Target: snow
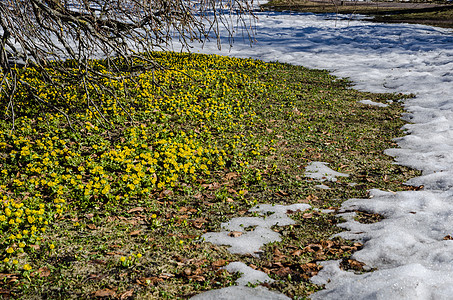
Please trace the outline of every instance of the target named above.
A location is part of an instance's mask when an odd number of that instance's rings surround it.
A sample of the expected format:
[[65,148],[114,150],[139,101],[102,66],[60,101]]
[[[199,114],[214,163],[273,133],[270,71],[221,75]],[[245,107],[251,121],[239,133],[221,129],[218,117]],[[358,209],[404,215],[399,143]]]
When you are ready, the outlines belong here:
[[311,162],[305,169],[305,176],[316,180],[321,182],[326,181],[336,182],[337,180],[336,176],[337,177],[347,177],[350,175],[338,172],[337,172],[327,167],[328,163],[322,162]]
[[[218,51],[214,42],[207,42],[203,48],[197,46],[191,51],[261,59],[267,61],[279,61],[314,68],[331,70],[334,75],[350,78],[355,84],[356,89],[374,92],[389,92],[416,93],[416,98],[405,100],[405,119],[412,123],[403,127],[407,135],[397,139],[399,148],[386,150],[386,154],[395,157],[396,163],[421,170],[423,175],[406,183],[425,186],[420,190],[393,193],[375,190],[371,191],[372,199],[350,199],[341,206],[347,221],[341,225],[348,230],[339,235],[365,243],[363,249],[354,253],[354,258],[367,264],[367,269],[376,268],[371,272],[360,274],[341,270],[337,261],[323,262],[324,269],[313,278],[313,282],[326,285],[326,289],[312,295],[315,299],[450,299],[453,292],[453,241],[443,238],[453,233],[453,31],[421,25],[397,24],[378,24],[342,16],[268,12],[255,12],[259,19],[256,28],[257,43],[252,47],[238,35],[232,47]],[[360,210],[382,214],[386,219],[372,224],[361,224],[353,220],[352,210]]]
[[271,229],[272,226],[287,226],[295,223],[291,218],[287,216],[287,211],[304,211],[310,208],[309,204],[278,205],[262,204],[252,208],[248,211],[257,213],[260,216],[252,217],[240,217],[234,218],[228,222],[221,224],[222,230],[219,232],[211,232],[207,233],[202,236],[206,241],[219,245],[227,245],[232,246],[228,249],[231,253],[242,254],[251,254],[255,256],[259,256],[260,248],[265,244],[272,242],[281,240],[280,234]]
[[382,103],[371,101],[373,100],[361,100],[357,102],[367,105],[377,106],[380,107],[386,107],[389,105],[387,104]]

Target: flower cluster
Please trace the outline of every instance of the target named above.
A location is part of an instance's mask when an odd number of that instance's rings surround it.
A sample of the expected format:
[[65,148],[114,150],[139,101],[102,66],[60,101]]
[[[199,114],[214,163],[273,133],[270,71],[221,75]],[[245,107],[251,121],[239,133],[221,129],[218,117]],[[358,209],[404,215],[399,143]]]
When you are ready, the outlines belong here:
[[[42,235],[46,230],[47,226],[52,218],[52,213],[49,212],[38,196],[22,200],[25,202],[18,202],[4,194],[1,199],[0,214],[0,230],[2,234],[0,237],[0,258],[3,263],[17,265],[19,262],[17,258],[21,253],[25,253],[28,250],[39,244]],[[25,265],[27,269],[29,266]]]

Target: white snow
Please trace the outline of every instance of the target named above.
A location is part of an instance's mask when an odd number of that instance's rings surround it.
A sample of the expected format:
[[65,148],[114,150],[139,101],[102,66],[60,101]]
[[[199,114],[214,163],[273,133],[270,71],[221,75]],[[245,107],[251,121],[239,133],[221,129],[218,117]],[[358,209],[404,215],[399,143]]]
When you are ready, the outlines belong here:
[[404,126],[407,135],[397,140],[399,148],[386,150],[386,154],[393,156],[398,164],[422,170],[423,176],[409,180],[408,184],[423,185],[423,190],[394,193],[372,190],[373,199],[349,199],[342,206],[343,211],[362,210],[382,214],[386,219],[374,224],[359,224],[346,215],[349,220],[341,226],[349,229],[340,236],[364,242],[364,248],[354,254],[355,258],[376,269],[372,272],[357,274],[339,269],[338,262],[324,262],[324,268],[312,281],[326,285],[326,289],[313,295],[314,299],[451,299],[453,294],[453,241],[443,238],[453,234],[453,34],[451,30],[419,25],[397,24],[376,24],[361,20],[354,20],[341,16],[325,16],[309,14],[255,12],[259,19],[256,29],[257,43],[252,47],[238,35],[232,48],[217,51],[215,43],[206,43],[204,48],[194,48],[193,52],[211,53],[261,59],[267,61],[279,61],[313,68],[328,69],[335,75],[349,78],[356,84],[354,88],[374,92],[391,92],[416,93],[416,98],[406,100],[404,104],[406,111],[404,119],[412,123]]
[[241,273],[241,277],[235,282],[239,285],[246,286],[244,285],[251,284],[268,283],[272,283],[273,281],[266,273],[253,269],[245,264],[241,262],[233,262],[224,267],[225,271],[226,270],[230,273],[234,273],[238,272]]
[[373,100],[361,100],[357,102],[367,105],[375,106],[380,107],[386,107],[389,105],[387,104],[371,101]]
[[231,253],[244,254],[251,254],[255,256],[259,255],[261,247],[265,244],[272,242],[281,240],[280,235],[270,228],[273,226],[284,226],[296,223],[291,218],[287,216],[287,211],[305,211],[311,207],[307,204],[295,204],[286,206],[282,205],[276,205],[265,204],[257,205],[248,211],[255,212],[259,215],[255,217],[240,217],[234,218],[228,222],[221,224],[223,230],[219,232],[211,232],[207,233],[202,236],[206,241],[219,245],[227,245],[232,246],[228,249]]
[[349,175],[335,171],[328,167],[327,168],[328,163],[322,162],[311,162],[305,169],[305,176],[322,182],[328,180],[326,181],[336,182],[337,180],[336,176],[337,177],[348,177]]

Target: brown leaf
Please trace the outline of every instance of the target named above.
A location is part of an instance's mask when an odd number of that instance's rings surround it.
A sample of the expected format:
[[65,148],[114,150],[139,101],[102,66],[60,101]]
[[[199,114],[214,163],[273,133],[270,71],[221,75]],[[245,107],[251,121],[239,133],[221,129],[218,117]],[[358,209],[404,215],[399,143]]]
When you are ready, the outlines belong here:
[[136,236],[140,234],[141,232],[141,230],[135,230],[137,231],[130,232],[129,235],[132,236]]
[[0,280],[2,280],[6,278],[17,278],[18,275],[16,274],[10,274],[4,273],[0,273]]
[[114,297],[116,296],[116,292],[114,290],[108,289],[102,289],[104,290],[99,290],[95,292],[94,291],[94,296],[97,297],[103,298],[106,297]]
[[228,180],[238,177],[238,173],[236,172],[229,172],[231,173],[227,173],[225,177],[227,180]]
[[96,229],[96,225],[94,224],[88,224],[87,227],[91,230],[95,230]]
[[190,268],[186,268],[185,270],[184,268],[184,273],[186,276],[190,276],[192,274],[192,270]]
[[228,260],[221,259],[219,260],[218,260],[212,263],[211,266],[215,268],[218,268],[224,266],[228,263]]
[[313,217],[313,213],[305,213],[301,216],[305,219],[308,219]]
[[162,273],[158,276],[163,279],[168,279],[173,277],[176,275],[169,273]]
[[291,253],[291,255],[296,256],[300,256],[303,252],[303,251],[299,249],[294,251]]
[[137,208],[133,208],[127,211],[127,213],[140,212],[145,210],[145,208],[141,207],[135,207]]
[[242,235],[243,233],[239,231],[233,231],[228,234],[230,237],[238,237]]
[[164,280],[164,279],[156,277],[144,277],[137,279],[136,282],[141,285],[146,286],[151,285],[155,285],[159,282],[163,282]]
[[188,276],[189,279],[194,280],[200,282],[201,282],[205,281],[205,277],[198,275],[191,275],[193,276]]
[[199,200],[203,198],[203,197],[202,193],[197,193],[197,194],[193,196],[195,198]]
[[289,196],[289,193],[285,192],[281,190],[280,190],[275,194],[278,196],[282,197]]
[[305,251],[312,252],[317,252],[321,250],[322,250],[322,245],[318,244],[309,244],[308,246],[304,248]]
[[198,228],[196,229],[201,229],[206,221],[204,218],[198,218],[193,221],[192,222],[193,227]]
[[453,237],[449,235],[448,235],[444,237],[443,240],[453,240]]
[[285,268],[281,268],[274,272],[277,275],[283,277],[287,277],[289,273],[290,274],[292,273],[291,269],[288,267],[283,267]]
[[133,289],[126,291],[119,296],[119,299],[121,300],[125,300],[125,299],[133,297],[133,295],[134,289]]
[[267,133],[269,133],[269,134],[273,132],[273,130],[268,128],[266,128]]
[[221,185],[217,182],[213,182],[215,183],[210,184],[208,188],[210,190],[217,190],[221,188]]

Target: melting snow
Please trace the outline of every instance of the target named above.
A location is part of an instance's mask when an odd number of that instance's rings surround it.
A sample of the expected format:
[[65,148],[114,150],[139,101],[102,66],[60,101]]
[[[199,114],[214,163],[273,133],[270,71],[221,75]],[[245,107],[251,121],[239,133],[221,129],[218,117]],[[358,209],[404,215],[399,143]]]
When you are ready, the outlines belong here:
[[[423,176],[409,180],[408,184],[424,185],[424,190],[393,193],[374,190],[372,199],[352,199],[345,202],[342,207],[344,212],[357,209],[382,214],[386,219],[374,224],[359,224],[346,215],[349,220],[342,225],[349,230],[340,235],[364,242],[364,248],[354,254],[355,258],[376,269],[372,272],[357,274],[340,270],[336,261],[322,263],[326,266],[313,280],[317,283],[326,284],[326,289],[312,296],[318,299],[451,299],[453,294],[453,241],[443,238],[453,233],[453,71],[453,31],[421,25],[397,24],[380,24],[338,16],[328,17],[319,15],[278,12],[255,12],[259,18],[255,36],[258,42],[252,47],[238,35],[232,48],[217,51],[215,42],[208,42],[203,49],[195,47],[195,51],[261,59],[267,61],[277,61],[330,70],[335,75],[349,78],[356,84],[355,88],[372,92],[391,92],[414,93],[418,97],[404,101],[406,112],[404,119],[412,123],[403,127],[408,135],[397,139],[399,149],[389,149],[385,153],[394,157],[398,164],[422,170]],[[240,287],[237,294],[223,299],[246,299]],[[264,294],[260,299],[277,299],[276,295]],[[224,295],[228,294],[234,288],[228,288]]]
[[284,226],[296,223],[286,215],[288,211],[303,211],[309,209],[311,205],[305,204],[295,204],[286,206],[282,205],[276,205],[264,204],[256,206],[248,211],[255,212],[261,216],[254,217],[242,217],[234,218],[228,222],[221,224],[223,230],[219,232],[211,232],[207,233],[202,236],[206,241],[219,245],[227,245],[232,246],[228,249],[231,253],[244,254],[251,254],[257,257],[260,252],[260,247],[268,243],[281,240],[280,235],[271,229],[272,226]]
[[389,105],[387,104],[382,103],[371,101],[373,100],[361,100],[357,102],[367,105],[375,106],[380,107],[386,107]]
[[350,175],[338,172],[337,172],[327,167],[328,163],[322,162],[311,162],[306,168],[305,176],[309,177],[310,178],[315,179],[318,181],[329,181],[333,182],[337,181],[337,177],[347,177]]

